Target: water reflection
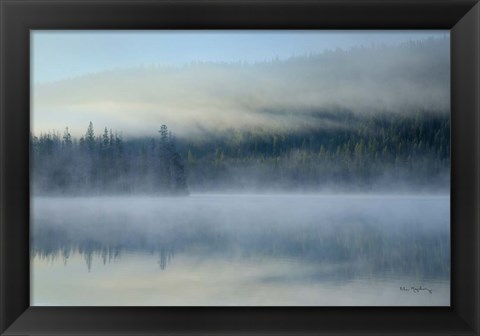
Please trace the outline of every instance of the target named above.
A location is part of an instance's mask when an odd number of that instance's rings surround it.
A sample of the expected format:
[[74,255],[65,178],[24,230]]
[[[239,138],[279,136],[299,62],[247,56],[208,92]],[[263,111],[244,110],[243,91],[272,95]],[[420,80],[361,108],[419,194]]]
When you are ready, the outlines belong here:
[[[177,258],[190,259],[189,266],[180,264],[183,273],[190,269],[193,279],[197,271],[203,277],[202,265],[217,265],[209,276],[218,284],[221,280],[221,267],[227,267],[231,273],[240,272],[242,263],[257,265],[247,268],[250,275],[256,267],[266,270],[264,261],[278,265],[277,271],[263,272],[255,277],[255,286],[282,286],[287,284],[293,289],[298,284],[317,285],[323,283],[345,284],[367,278],[370,284],[377,279],[392,279],[407,278],[414,281],[439,281],[448,287],[450,269],[449,198],[436,196],[408,197],[295,195],[291,196],[245,195],[199,195],[186,198],[75,198],[68,199],[38,198],[32,200],[32,245],[33,275],[41,269],[39,265],[62,265],[66,269],[74,255],[76,268],[81,255],[89,272],[100,272],[99,267],[114,263],[133,266],[124,260],[133,255],[151,262],[155,261],[159,270],[166,272],[177,263]],[[234,303],[240,301],[241,292]]]

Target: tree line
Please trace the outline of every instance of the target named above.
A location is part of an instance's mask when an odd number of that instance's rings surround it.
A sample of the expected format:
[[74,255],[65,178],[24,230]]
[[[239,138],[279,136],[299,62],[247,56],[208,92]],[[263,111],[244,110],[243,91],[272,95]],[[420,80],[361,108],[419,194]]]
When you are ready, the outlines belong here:
[[[226,188],[295,189],[304,189],[316,190],[329,187],[336,188],[369,190],[377,188],[387,188],[395,183],[406,188],[431,188],[447,190],[449,186],[450,152],[450,119],[448,114],[421,112],[406,115],[385,113],[381,114],[357,115],[351,112],[315,113],[316,121],[309,120],[292,127],[285,127],[275,130],[261,128],[249,129],[230,129],[207,136],[203,139],[179,139],[179,150],[186,159],[186,166],[188,170],[188,184],[194,189],[210,189],[222,186]],[[343,126],[323,127],[321,121],[327,120]]]
[[[422,112],[406,114],[378,114],[359,115],[352,112],[334,112],[316,112],[312,114],[315,121],[286,125],[277,129],[259,127],[247,129],[232,128],[205,133],[201,136],[175,138],[165,125],[161,127],[159,137],[123,139],[119,134],[105,128],[102,134],[97,136],[91,122],[84,136],[79,139],[73,139],[67,127],[62,135],[54,132],[31,137],[33,191],[40,193],[132,193],[137,192],[186,194],[188,189],[198,191],[239,190],[305,190],[318,191],[324,188],[338,188],[348,190],[371,190],[396,187],[448,190],[450,166],[450,119],[448,114]],[[335,122],[337,126],[325,127],[325,120]]]
[[175,147],[175,139],[165,124],[160,127],[158,138],[152,138],[147,141],[124,140],[121,135],[105,128],[102,134],[97,136],[91,121],[86,132],[79,140],[73,138],[67,126],[62,136],[56,132],[43,133],[38,136],[31,135],[31,175],[34,193],[64,193],[75,194],[96,193],[100,194],[111,193],[131,193],[136,192],[182,194],[188,193],[186,182],[185,168],[181,158]]

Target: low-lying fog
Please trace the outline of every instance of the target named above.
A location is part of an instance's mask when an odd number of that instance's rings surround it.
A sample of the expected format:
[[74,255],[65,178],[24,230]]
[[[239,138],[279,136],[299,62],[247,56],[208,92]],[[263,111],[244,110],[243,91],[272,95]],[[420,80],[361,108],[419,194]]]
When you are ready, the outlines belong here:
[[[32,197],[32,305],[449,305],[450,241],[450,199],[448,195],[312,195],[194,194],[187,197],[76,197],[69,198]],[[400,286],[428,288],[415,291],[400,290]]]

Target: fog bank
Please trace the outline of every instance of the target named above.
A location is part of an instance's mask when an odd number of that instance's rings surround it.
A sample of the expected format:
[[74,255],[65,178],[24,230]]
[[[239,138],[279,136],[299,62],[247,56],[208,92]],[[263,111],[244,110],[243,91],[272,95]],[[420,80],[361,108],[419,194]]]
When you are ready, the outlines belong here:
[[[47,84],[40,84],[33,87],[33,131],[38,133],[71,125],[72,135],[80,135],[88,121],[126,131],[125,135],[139,136],[150,133],[159,125],[166,123],[180,136],[194,135],[197,131],[233,127],[237,128],[264,127],[268,128],[297,126],[307,118],[305,111],[332,109],[346,109],[357,113],[390,112],[407,113],[425,110],[448,113],[450,102],[450,79],[449,38],[443,38],[406,43],[396,46],[378,46],[325,52],[321,54],[300,56],[285,60],[275,60],[253,64],[241,63],[199,63],[181,67],[139,67],[114,70]],[[325,126],[339,126],[325,120]],[[277,114],[271,111],[284,111]]]

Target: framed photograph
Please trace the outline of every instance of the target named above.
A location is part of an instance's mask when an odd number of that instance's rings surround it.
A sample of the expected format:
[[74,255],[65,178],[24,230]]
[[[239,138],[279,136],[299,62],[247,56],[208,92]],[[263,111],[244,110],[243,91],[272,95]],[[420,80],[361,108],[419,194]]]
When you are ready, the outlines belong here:
[[480,131],[479,89],[480,5],[475,1],[383,2],[229,2],[101,1],[5,1],[1,2],[1,239],[1,335],[91,334],[460,334],[479,334],[479,195]]

